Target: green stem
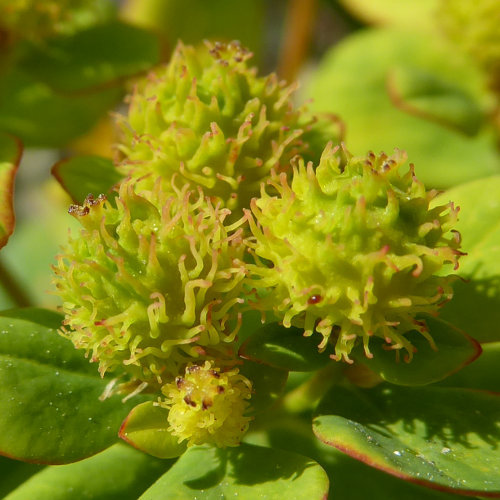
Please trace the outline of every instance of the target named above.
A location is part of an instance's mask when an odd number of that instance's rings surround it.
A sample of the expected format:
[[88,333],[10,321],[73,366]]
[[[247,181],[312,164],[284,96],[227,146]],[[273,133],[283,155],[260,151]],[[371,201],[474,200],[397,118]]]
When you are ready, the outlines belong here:
[[282,403],[282,407],[290,413],[299,413],[313,409],[317,403],[330,388],[343,377],[342,373],[342,366],[333,361],[322,369],[313,374],[308,380],[284,396]]
[[16,279],[13,275],[7,268],[0,259],[0,284],[7,294],[11,299],[17,307],[27,307],[32,305],[31,301],[29,297],[25,292],[23,287],[18,283]]

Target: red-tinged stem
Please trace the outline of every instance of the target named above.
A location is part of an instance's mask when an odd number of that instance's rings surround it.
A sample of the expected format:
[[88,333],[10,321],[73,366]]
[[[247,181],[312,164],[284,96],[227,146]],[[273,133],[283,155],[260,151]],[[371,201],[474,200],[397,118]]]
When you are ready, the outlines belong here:
[[280,58],[280,63],[278,72],[279,76],[289,81],[293,81],[296,77],[307,55],[312,34],[317,11],[318,4],[318,0],[290,0],[285,22],[285,31],[282,44]]

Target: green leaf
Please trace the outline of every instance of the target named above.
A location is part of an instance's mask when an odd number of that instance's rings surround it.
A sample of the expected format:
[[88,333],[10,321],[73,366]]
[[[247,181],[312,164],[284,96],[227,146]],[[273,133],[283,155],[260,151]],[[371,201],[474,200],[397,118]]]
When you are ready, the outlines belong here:
[[32,477],[5,498],[9,500],[25,500],[29,499],[44,500],[134,500],[152,484],[172,463],[171,461],[161,461],[139,452],[123,444],[118,444],[95,456],[73,464],[47,467]]
[[190,448],[177,462],[174,466],[140,497],[141,500],[155,500],[172,499],[181,500],[227,498],[233,498],[253,500],[257,498],[278,499],[324,499],[328,491],[328,477],[322,468],[312,460],[296,454],[275,449],[243,444],[236,448],[219,449],[207,446]]
[[173,458],[182,454],[186,449],[186,443],[179,444],[177,438],[171,435],[168,429],[169,425],[168,420],[168,410],[154,405],[152,401],[142,403],[132,409],[120,428],[119,437],[137,449],[159,458]]
[[481,347],[475,340],[443,320],[426,316],[425,320],[438,350],[434,350],[428,340],[419,331],[413,331],[404,335],[409,339],[416,349],[412,359],[408,362],[391,350],[385,349],[384,339],[374,338],[370,340],[370,349],[373,355],[372,359],[367,359],[361,349],[357,349],[353,354],[356,361],[364,364],[387,381],[399,385],[416,386],[429,384],[443,379],[467,365],[480,355]]
[[0,249],[4,246],[14,229],[15,221],[13,201],[14,180],[21,157],[22,151],[22,147],[19,141],[8,135],[0,132]]
[[459,387],[477,389],[495,392],[500,392],[500,386],[498,378],[496,374],[500,365],[500,342],[494,342],[490,343],[486,343],[482,345],[482,353],[480,357],[466,367],[439,383],[441,385],[451,387]]
[[313,422],[314,432],[320,440],[372,466],[396,476],[425,486],[469,495],[473,494],[500,497],[500,455],[497,450],[500,440],[500,395],[480,391],[438,387],[404,388],[384,384],[373,389],[363,390],[336,386],[321,402]]
[[362,20],[369,23],[377,25],[391,25],[406,29],[419,30],[426,28],[433,27],[435,23],[435,12],[438,5],[438,0],[420,0],[417,2],[402,2],[399,0],[340,0],[340,3],[351,12]]
[[251,415],[262,412],[272,406],[280,397],[284,391],[288,376],[288,372],[281,369],[248,361],[245,361],[243,365],[239,368],[241,374],[248,378],[252,383],[252,395],[250,401],[250,410],[248,413]]
[[420,34],[387,29],[361,30],[351,35],[327,53],[313,77],[309,89],[302,96],[313,98],[312,110],[318,112],[331,112],[341,116],[346,125],[345,143],[354,155],[364,155],[369,151],[393,153],[395,146],[408,152],[409,162],[414,163],[417,177],[429,186],[444,188],[478,178],[493,175],[500,171],[500,159],[496,150],[494,132],[484,127],[475,137],[470,137],[433,121],[412,115],[394,106],[388,92],[388,80],[394,69],[404,67],[418,67],[423,72],[465,94],[482,110],[486,98],[481,74],[474,68],[458,60],[454,51],[437,45],[433,39]]
[[19,137],[27,147],[60,147],[65,145],[70,141],[90,129],[96,122],[100,118],[120,100],[122,93],[121,88],[111,88],[97,92],[72,96],[65,96],[58,94],[47,85],[18,70],[14,70],[4,76],[0,81],[0,129]]
[[323,443],[314,437],[310,423],[310,418],[306,417],[301,419],[285,417],[271,423],[271,427],[266,426],[266,432],[262,431],[248,435],[245,440],[253,444],[287,450],[293,452],[297,450],[318,462],[326,471],[330,479],[330,490],[328,498],[346,500],[358,500],[362,499],[379,500],[445,500],[457,499],[455,495],[434,490],[413,484],[380,471],[348,456],[334,448]]
[[[32,309],[27,311],[4,311],[0,317],[0,378],[2,385],[0,396],[0,453],[10,457],[36,463],[66,463],[82,459],[103,450],[118,440],[117,434],[121,423],[130,410],[140,399],[134,398],[123,404],[119,396],[113,396],[103,401],[99,399],[110,380],[100,378],[97,371],[69,341],[58,335],[56,330],[61,324],[62,318],[59,314]],[[35,320],[42,317],[40,324]]]
[[456,226],[462,237],[462,250],[468,254],[461,258],[458,274],[466,280],[454,282],[454,298],[443,308],[441,316],[461,328],[481,342],[500,340],[500,175],[465,184],[449,190],[436,199],[436,203],[452,201],[460,207],[459,220]]
[[160,61],[160,49],[158,37],[152,33],[136,27],[115,21],[107,24],[101,24],[88,29],[79,31],[73,35],[53,38],[46,43],[31,46],[20,62],[20,67],[34,78],[45,83],[57,91],[66,92],[75,92],[109,84],[147,70]]
[[71,197],[75,203],[82,204],[88,194],[92,194],[96,196],[100,194],[112,194],[110,189],[123,178],[118,172],[115,167],[112,160],[107,158],[89,155],[70,158],[57,163],[52,169],[52,173],[57,180]]
[[4,498],[7,494],[25,481],[34,474],[42,469],[43,466],[32,464],[10,459],[2,456],[0,456],[0,498]]
[[318,348],[319,341],[314,337],[304,337],[303,330],[295,327],[286,328],[276,323],[271,323],[262,327],[253,335],[246,340],[239,350],[239,357],[290,371],[313,371],[331,362],[328,352],[319,353]]
[[448,81],[444,80],[434,73],[409,66],[395,67],[388,77],[389,96],[396,107],[412,115],[454,128],[463,133],[472,136],[478,133],[483,121],[483,114],[478,103],[470,95],[457,85]]

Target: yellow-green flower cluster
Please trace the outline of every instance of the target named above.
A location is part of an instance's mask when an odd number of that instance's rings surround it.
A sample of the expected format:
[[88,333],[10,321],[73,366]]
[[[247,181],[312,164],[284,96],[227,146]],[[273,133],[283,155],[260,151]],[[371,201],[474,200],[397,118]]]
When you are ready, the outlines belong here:
[[234,368],[228,371],[222,371],[210,361],[206,361],[203,365],[189,363],[184,374],[161,389],[167,399],[160,404],[169,410],[168,420],[170,425],[169,429],[174,436],[178,437],[179,442],[186,440],[189,446],[207,443],[213,443],[220,447],[238,445],[249,424],[251,418],[244,415],[247,409],[251,395],[251,382]]
[[319,152],[310,151],[309,144],[318,144],[329,132],[331,140],[331,127],[319,128],[312,117],[292,107],[291,96],[296,86],[287,86],[273,74],[265,77],[257,76],[255,68],[248,68],[248,61],[252,54],[237,43],[233,42],[228,44],[217,43],[197,48],[178,44],[169,64],[148,77],[146,82],[139,84],[131,98],[129,113],[123,125],[124,134],[120,147],[123,157],[119,171],[138,180],[141,186],[150,186],[158,176],[164,179],[164,189],[170,189],[172,175],[179,176],[181,182],[202,186],[206,195],[232,210],[235,218],[239,218],[254,196],[258,195],[260,184],[269,174],[271,170],[288,171],[290,159],[297,153],[319,159]]
[[101,374],[123,366],[137,379],[160,385],[173,379],[190,360],[228,356],[226,345],[232,342],[238,330],[238,315],[233,308],[239,302],[245,267],[242,261],[241,229],[224,224],[229,211],[213,205],[200,193],[189,192],[185,187],[173,195],[160,189],[160,183],[150,192],[136,194],[132,181],[121,183],[115,206],[103,197],[89,197],[83,207],[75,206],[69,210],[81,223],[84,228],[80,236],[70,240],[55,268],[57,293],[62,297],[66,328],[65,335],[79,348],[85,349],[98,364]]
[[252,203],[253,216],[247,212],[254,238],[250,242],[256,261],[252,268],[254,286],[264,291],[254,306],[264,311],[272,310],[285,326],[295,325],[305,329],[306,336],[318,330],[324,338],[319,347],[323,350],[329,342],[335,345],[335,358],[350,361],[349,354],[359,338],[363,342],[366,355],[370,357],[369,338],[374,335],[384,338],[390,347],[396,349],[405,348],[411,358],[414,349],[404,334],[410,330],[418,330],[432,342],[424,323],[414,318],[419,313],[434,313],[451,296],[450,277],[442,275],[445,263],[457,268],[459,240],[458,233],[450,231],[457,217],[457,211],[452,204],[430,207],[435,191],[427,191],[415,176],[412,166],[402,174],[401,168],[406,158],[400,151],[392,156],[370,154],[365,158],[351,158],[343,165],[341,151],[328,145],[317,168],[310,163],[306,166],[302,160],[295,166],[291,183],[282,174],[268,182],[279,195],[269,195],[264,187],[260,198]]
[[12,34],[17,38],[37,40],[56,35],[67,34],[90,25],[104,18],[109,14],[111,7],[110,2],[99,0],[0,0],[0,28]]

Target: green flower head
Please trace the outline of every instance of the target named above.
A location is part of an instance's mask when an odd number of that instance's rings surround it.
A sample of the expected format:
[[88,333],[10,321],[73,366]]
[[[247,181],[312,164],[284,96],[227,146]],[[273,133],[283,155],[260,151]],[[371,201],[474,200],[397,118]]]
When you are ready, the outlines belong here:
[[158,71],[137,87],[131,98],[128,116],[124,121],[122,143],[119,147],[123,156],[119,169],[124,175],[139,179],[141,186],[150,186],[159,175],[164,179],[164,189],[170,190],[170,180],[174,174],[179,175],[182,181],[201,186],[207,195],[232,210],[235,218],[242,216],[242,208],[249,206],[251,198],[258,195],[260,184],[269,174],[272,169],[279,171],[289,169],[289,160],[298,153],[314,156],[314,151],[309,152],[309,144],[317,144],[332,128],[332,124],[319,128],[312,117],[292,107],[291,99],[295,86],[288,87],[273,74],[265,77],[257,77],[255,69],[247,67],[251,53],[235,42],[227,44],[215,43],[196,49],[190,46],[178,45],[169,64]]
[[181,442],[186,439],[188,446],[212,443],[220,447],[229,446],[237,446],[240,442],[241,438],[248,428],[251,417],[243,416],[248,406],[252,387],[251,382],[239,373],[237,369],[222,371],[210,361],[205,361],[204,365],[192,364],[188,365],[183,376],[177,377],[174,382],[163,386],[162,391],[167,399],[159,405],[169,409],[168,421],[170,425],[169,430]]
[[264,187],[259,199],[253,200],[252,213],[247,213],[253,236],[248,242],[257,263],[250,268],[253,277],[250,283],[258,289],[267,289],[257,300],[255,306],[263,311],[273,310],[287,328],[292,324],[305,329],[305,334],[310,335],[316,330],[324,336],[319,348],[324,349],[329,341],[335,346],[335,358],[350,361],[349,354],[358,340],[362,340],[366,355],[370,357],[369,338],[373,335],[384,338],[393,349],[405,348],[411,358],[413,347],[403,334],[411,330],[417,329],[432,342],[424,322],[414,319],[417,313],[436,313],[440,305],[451,297],[450,276],[443,276],[443,265],[458,266],[460,236],[451,229],[459,211],[452,205],[430,207],[435,191],[427,191],[415,176],[412,164],[406,174],[399,173],[406,158],[399,150],[391,157],[371,153],[365,158],[352,158],[347,153],[347,163],[343,165],[341,151],[328,145],[316,170],[301,159],[295,167],[291,185],[283,174],[269,182],[279,196],[270,196]]
[[190,360],[232,356],[229,344],[236,335],[240,319],[234,308],[240,301],[240,288],[246,269],[242,261],[241,229],[224,224],[228,211],[212,205],[200,192],[196,195],[185,188],[172,195],[164,193],[157,184],[153,192],[135,193],[132,182],[123,182],[115,206],[104,197],[88,198],[83,206],[72,206],[70,211],[81,223],[84,228],[78,237],[70,240],[54,269],[57,293],[63,300],[63,309],[66,314],[64,334],[79,348],[85,349],[93,361],[99,362],[100,373],[122,367],[137,379],[160,385],[173,379]]

